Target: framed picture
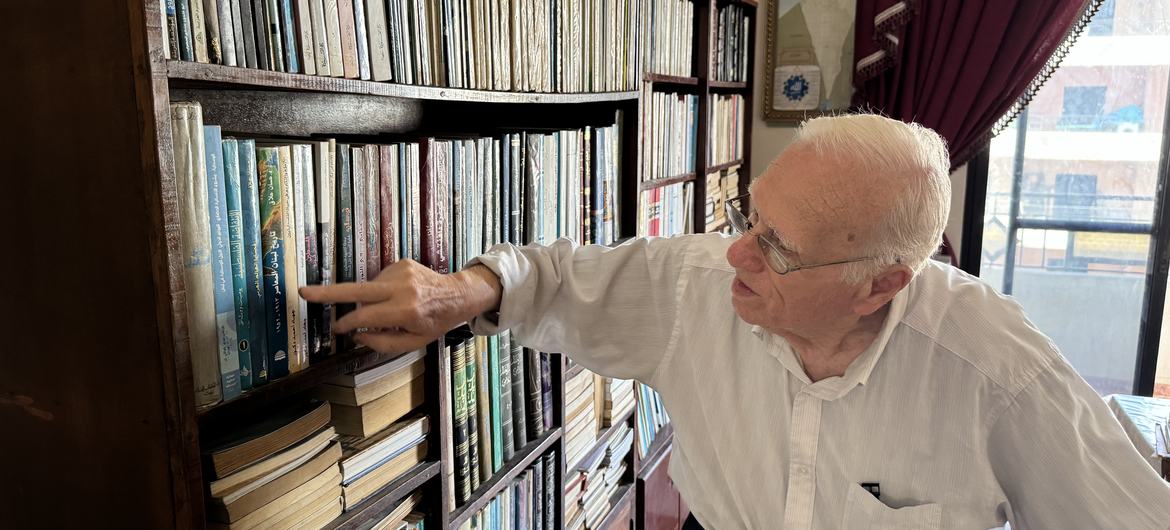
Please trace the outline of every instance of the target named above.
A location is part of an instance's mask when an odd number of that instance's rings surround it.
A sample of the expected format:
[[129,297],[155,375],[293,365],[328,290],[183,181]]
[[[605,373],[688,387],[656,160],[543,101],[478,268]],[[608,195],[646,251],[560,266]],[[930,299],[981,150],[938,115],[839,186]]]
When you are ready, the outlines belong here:
[[795,125],[806,119],[822,115],[843,113],[849,110],[852,95],[853,47],[855,0],[775,0],[768,3],[765,46],[766,66],[762,81],[765,121]]

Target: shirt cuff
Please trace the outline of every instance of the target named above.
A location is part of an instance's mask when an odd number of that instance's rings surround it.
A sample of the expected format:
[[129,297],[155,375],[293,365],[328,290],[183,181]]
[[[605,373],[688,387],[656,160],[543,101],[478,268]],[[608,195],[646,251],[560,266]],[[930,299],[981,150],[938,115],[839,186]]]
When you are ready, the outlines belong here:
[[475,265],[483,265],[493,272],[499,279],[502,287],[499,309],[486,312],[477,316],[469,321],[469,325],[473,333],[477,335],[495,335],[504,330],[510,329],[515,322],[516,313],[508,302],[514,289],[520,281],[514,246],[508,243],[502,243],[494,246],[486,253],[470,260],[464,265],[463,270]]

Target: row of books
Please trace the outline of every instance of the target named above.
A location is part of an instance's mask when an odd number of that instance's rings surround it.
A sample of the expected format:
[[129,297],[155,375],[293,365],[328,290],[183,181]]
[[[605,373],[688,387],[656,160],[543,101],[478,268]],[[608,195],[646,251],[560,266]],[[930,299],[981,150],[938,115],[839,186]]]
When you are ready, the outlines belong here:
[[604,388],[599,382],[600,377],[588,370],[583,369],[574,376],[564,382],[564,401],[565,405],[564,426],[564,449],[567,463],[570,467],[576,464],[596,444],[599,424],[598,417],[600,410],[596,392]]
[[551,392],[551,374],[548,354],[523,348],[505,332],[495,336],[477,336],[464,339],[446,348],[442,362],[449,366],[451,394],[442,398],[451,400],[451,418],[443,420],[451,422],[453,455],[443,455],[452,457],[451,476],[447,477],[454,499],[448,499],[449,508],[466,503],[480,485],[487,482],[518,452],[553,428],[553,404]]
[[674,177],[694,172],[696,155],[698,106],[698,96],[693,94],[672,93],[652,91],[649,83],[643,89],[643,115],[642,152],[655,156],[642,156],[642,181]]
[[638,233],[647,236],[670,236],[693,232],[692,218],[693,204],[693,182],[681,182],[639,192]]
[[723,81],[746,82],[750,65],[748,59],[750,43],[751,20],[747,14],[747,10],[742,5],[721,5],[718,9],[716,27],[716,42],[712,49],[712,75],[715,80]]
[[519,529],[552,530],[556,528],[557,514],[556,490],[557,480],[557,452],[553,450],[537,458],[535,462],[488,502],[486,506],[472,515],[460,525],[459,530],[508,530]]
[[622,483],[629,465],[627,459],[634,442],[634,431],[629,427],[628,423],[624,423],[613,431],[605,444],[596,448],[583,460],[567,472],[564,503],[565,507],[565,529],[570,530],[599,530],[599,526],[611,509],[614,495]]
[[[706,232],[725,231],[728,227],[724,205],[729,200],[739,195],[739,170],[740,166],[736,165],[707,176],[707,189],[705,211],[705,218]],[[742,204],[733,204],[734,207],[741,208]]]
[[641,383],[636,383],[636,389],[639,395],[637,408],[638,446],[640,458],[645,458],[658,433],[670,420],[668,415],[662,403],[660,395],[651,388]]
[[692,67],[694,24],[695,15],[694,4],[691,0],[650,0],[651,4],[650,8],[652,29],[652,56],[649,67],[649,72],[659,74],[686,77],[692,76]]
[[278,140],[224,137],[218,126],[203,124],[199,102],[180,102],[172,104],[172,133],[185,269],[187,315],[197,406],[204,407],[239,396],[241,392],[298,371],[350,344],[331,336],[331,322],[352,308],[307,303],[297,294],[299,286],[370,280],[392,262],[408,257],[446,273],[498,242],[549,243],[559,236],[608,245],[617,239],[620,171],[619,125],[563,131],[506,133],[492,138],[434,139],[384,144],[345,144],[332,139]]
[[710,103],[708,121],[711,133],[708,138],[708,165],[716,165],[742,159],[744,146],[744,132],[751,118],[746,112],[744,96],[736,94],[729,95],[712,95]]
[[510,91],[563,92],[598,92],[636,89],[644,67],[643,50],[649,34],[648,0],[160,0],[166,56],[180,60],[303,74],[432,86]]

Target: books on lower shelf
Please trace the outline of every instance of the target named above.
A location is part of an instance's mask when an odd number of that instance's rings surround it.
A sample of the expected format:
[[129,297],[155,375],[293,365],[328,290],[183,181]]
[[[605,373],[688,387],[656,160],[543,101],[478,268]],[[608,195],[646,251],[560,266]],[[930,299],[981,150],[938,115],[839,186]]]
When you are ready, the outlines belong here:
[[425,530],[425,520],[426,516],[422,511],[422,492],[415,492],[401,500],[389,513],[382,517],[369,520],[357,526],[355,530]]
[[712,94],[709,111],[709,126],[711,132],[708,137],[708,164],[712,166],[743,159],[744,130],[749,125],[744,122],[751,119],[745,112],[745,101],[743,96],[736,94],[728,95]]
[[485,483],[520,451],[552,428],[551,373],[547,354],[524,348],[510,338],[510,333],[506,331],[496,336],[476,336],[454,341],[444,349],[441,361],[450,377],[451,393],[440,398],[451,401],[446,409],[452,415],[443,422],[450,422],[451,476],[445,478],[451,487],[447,506],[463,505],[481,484]]
[[611,433],[607,443],[594,449],[587,457],[575,466],[568,468],[567,472],[564,502],[565,506],[565,529],[570,530],[584,529],[595,530],[611,509],[612,498],[623,481],[629,466],[627,459],[634,442],[634,433],[628,424],[623,424]]
[[[734,198],[740,194],[739,183],[739,170],[740,166],[736,165],[715,173],[708,174],[705,213],[706,232],[724,231],[729,233],[730,229],[727,223],[725,211],[725,205],[730,199]],[[740,204],[733,204],[733,207],[740,207]]]
[[573,466],[594,446],[597,440],[600,408],[596,393],[598,376],[589,370],[583,369],[570,379],[564,382],[564,448],[567,465]]
[[[159,0],[167,58],[300,74],[391,82],[402,84],[509,91],[556,92],[599,92],[635,89],[641,75],[650,27],[650,0],[563,0],[558,2],[437,0]],[[689,43],[690,24],[674,19],[671,33],[661,36],[661,46],[682,40]],[[662,57],[674,64],[684,65],[681,50]],[[689,1],[670,0],[676,7],[694,14]],[[679,17],[672,12],[662,12],[662,17]],[[690,65],[688,50],[684,64]]]
[[744,5],[719,5],[715,31],[716,43],[712,46],[711,69],[713,78],[719,81],[746,82],[749,68],[748,58],[750,41],[751,20]]
[[458,526],[460,530],[480,529],[515,528],[527,528],[539,530],[552,530],[556,528],[557,494],[557,451],[550,451],[536,459],[534,463],[489,501],[485,507],[471,515]]
[[607,378],[602,378],[604,400],[600,417],[602,427],[610,427],[615,420],[623,417],[632,410],[635,405],[634,380]]
[[655,25],[652,40],[652,51],[648,71],[653,73],[684,77],[693,76],[692,66],[695,7],[691,0],[651,0],[650,15]]
[[693,182],[683,182],[641,191],[639,195],[638,225],[638,233],[647,236],[670,236],[692,232],[693,192]]
[[675,177],[695,172],[696,145],[698,118],[698,95],[653,91],[650,83],[643,86],[643,98],[641,147],[642,153],[641,181]]
[[643,458],[647,456],[648,451],[658,433],[670,420],[657,392],[645,385],[636,382],[635,384],[638,395],[637,412],[638,417],[637,424],[639,430],[637,438],[638,442],[639,456]]
[[[347,337],[332,337],[331,323],[354,308],[306,303],[297,293],[301,285],[370,281],[398,259],[411,258],[439,272],[449,272],[499,242],[547,243],[564,236],[585,243],[610,244],[617,240],[621,162],[621,111],[615,112],[613,125],[551,131],[519,131],[478,138],[429,138],[386,144],[347,143],[325,138],[275,141],[222,135],[217,126],[203,123],[199,102],[172,103],[172,133],[187,303],[186,315],[197,407],[205,408],[301,370],[336,353],[353,349]],[[353,392],[349,402],[332,398],[339,416],[364,397]],[[381,392],[363,386],[361,392]]]

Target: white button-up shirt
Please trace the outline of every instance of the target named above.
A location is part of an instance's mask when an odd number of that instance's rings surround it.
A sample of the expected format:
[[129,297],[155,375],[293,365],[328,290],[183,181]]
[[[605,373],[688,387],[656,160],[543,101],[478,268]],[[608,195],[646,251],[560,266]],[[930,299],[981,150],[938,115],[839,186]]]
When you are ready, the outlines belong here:
[[[545,351],[563,352],[591,370],[611,377],[639,379],[659,391],[676,430],[670,473],[686,504],[707,529],[989,529],[1010,521],[1014,529],[1164,529],[1170,527],[1170,489],[1136,451],[1101,398],[1076,374],[1051,341],[1028,322],[1017,303],[957,269],[931,262],[892,302],[880,335],[841,375],[812,383],[786,340],[738,319],[729,300],[734,273],[724,255],[733,239],[714,234],[631,241],[617,248],[579,247],[563,240],[549,247],[501,245],[477,259],[501,276],[503,296],[496,326],[481,316],[471,323],[478,333],[493,333],[508,327],[523,345]],[[878,483],[880,499],[862,487],[861,483]]]

